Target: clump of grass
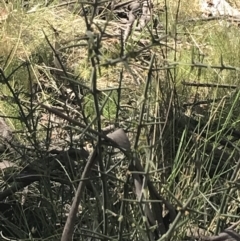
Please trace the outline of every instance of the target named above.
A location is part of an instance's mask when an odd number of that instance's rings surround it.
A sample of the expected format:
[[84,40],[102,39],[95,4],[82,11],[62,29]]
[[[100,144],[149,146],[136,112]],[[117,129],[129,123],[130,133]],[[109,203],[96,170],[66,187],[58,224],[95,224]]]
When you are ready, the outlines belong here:
[[[79,181],[92,156],[85,141],[92,145],[98,161],[92,168],[90,177],[84,179],[87,186],[77,211],[75,237],[79,239],[87,236],[115,238],[137,240],[148,239],[153,241],[153,235],[161,236],[165,234],[175,240],[185,236],[191,228],[198,232],[200,226],[208,227],[208,231],[221,231],[228,221],[239,217],[236,208],[239,195],[235,190],[238,164],[238,144],[235,140],[237,133],[239,114],[238,108],[239,92],[227,89],[193,86],[189,87],[181,85],[183,80],[198,83],[238,84],[238,69],[231,70],[224,65],[237,66],[238,46],[238,35],[237,28],[227,26],[216,21],[210,22],[186,22],[186,18],[199,16],[197,9],[198,0],[192,2],[194,8],[189,8],[189,1],[167,1],[166,13],[154,13],[156,18],[165,20],[166,42],[151,46],[152,37],[156,32],[151,24],[139,34],[133,32],[125,46],[122,46],[118,25],[112,20],[106,27],[107,38],[101,33],[108,21],[95,17],[88,39],[85,34],[87,27],[84,19],[63,8],[41,7],[34,12],[27,14],[15,6],[9,17],[1,26],[1,43],[8,40],[7,46],[0,45],[0,53],[3,57],[2,95],[13,96],[14,103],[0,102],[4,115],[14,115],[19,119],[12,124],[18,129],[24,126],[23,138],[13,145],[11,156],[3,156],[18,164],[18,169],[5,178],[8,186],[12,177],[18,185],[29,182],[27,201],[19,206],[32,210],[30,214],[24,211],[20,212],[27,224],[18,228],[12,219],[13,231],[11,235],[18,238],[32,239],[31,235],[48,240],[59,240]],[[117,155],[110,145],[106,148],[102,143],[109,141],[103,136],[104,128],[112,123],[125,129],[131,141],[132,149]],[[160,233],[155,223],[164,225],[160,220],[168,210],[176,214],[172,220],[167,220],[166,230]],[[194,109],[198,101],[211,99],[202,115],[196,115]],[[146,217],[144,208],[147,203],[155,215],[153,224]],[[23,186],[19,187],[19,193],[14,192],[13,199],[17,201],[21,200]],[[36,219],[39,226],[34,225],[38,233],[32,231],[33,226],[29,224],[29,219]],[[137,159],[143,167],[142,171],[132,169]],[[40,128],[41,114],[45,114],[47,120],[44,127]],[[160,198],[151,194],[149,183],[155,187]],[[187,116],[183,107],[185,102],[192,102]],[[141,196],[136,195],[136,182],[141,184]],[[56,55],[60,58],[61,66],[56,66]],[[35,92],[31,89],[33,82],[38,84]],[[30,171],[31,180],[23,176]],[[120,57],[127,54],[128,58],[123,61]],[[150,46],[141,52],[142,45],[146,46]],[[96,34],[99,38],[91,38],[91,34]],[[155,212],[155,207],[160,207],[160,211]],[[60,71],[63,66],[67,72]],[[174,208],[165,207],[167,203]],[[117,60],[113,65],[110,60]],[[51,113],[55,117],[52,122]],[[233,43],[230,48],[228,42]],[[54,226],[59,225],[59,230]]]

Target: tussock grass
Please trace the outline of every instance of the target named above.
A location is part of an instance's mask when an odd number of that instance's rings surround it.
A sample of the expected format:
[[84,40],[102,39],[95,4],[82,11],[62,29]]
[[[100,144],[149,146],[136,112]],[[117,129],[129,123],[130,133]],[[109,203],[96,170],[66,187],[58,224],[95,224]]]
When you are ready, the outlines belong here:
[[[4,199],[8,205],[12,199],[22,204],[14,206],[18,211],[17,219],[26,225],[17,226],[14,219],[4,225],[10,237],[32,240],[36,237],[46,240],[59,240],[80,179],[88,159],[69,152],[65,155],[61,150],[94,150],[98,150],[99,160],[94,166],[78,210],[75,231],[76,240],[84,240],[91,237],[109,237],[103,239],[134,240],[153,240],[155,226],[147,223],[142,204],[156,199],[163,209],[164,215],[170,211],[160,200],[150,195],[149,187],[143,186],[142,191],[144,198],[140,199],[135,195],[134,178],[130,163],[133,156],[138,158],[144,170],[141,174],[141,179],[149,178],[161,197],[167,200],[178,212],[175,220],[166,231],[172,240],[179,240],[187,236],[196,235],[200,232],[218,232],[229,226],[229,222],[239,219],[239,193],[237,189],[239,158],[239,88],[206,87],[182,85],[183,81],[198,84],[209,83],[239,85],[239,28],[224,20],[202,21],[187,21],[200,16],[197,0],[190,3],[186,0],[170,1],[154,1],[155,7],[153,17],[161,22],[161,26],[157,30],[160,37],[167,34],[166,38],[159,44],[152,45],[152,35],[157,34],[152,23],[141,32],[133,31],[124,47],[121,42],[121,28],[126,27],[109,14],[110,21],[105,20],[99,15],[94,18],[91,31],[86,33],[87,27],[84,18],[63,7],[59,7],[60,1],[55,1],[47,7],[43,5],[28,14],[17,4],[9,7],[2,3],[1,7],[9,12],[8,17],[0,23],[0,56],[1,72],[0,106],[2,114],[9,120],[13,129],[19,130],[17,137],[18,142],[11,151],[2,154],[1,158],[17,164],[16,170],[10,170],[9,179],[28,170],[29,163],[34,163],[34,174],[39,174],[41,178],[34,181],[28,188],[25,202],[23,189]],[[123,153],[114,157],[111,148],[106,149],[99,141],[99,133],[110,124],[122,127],[128,134],[132,146],[128,153]],[[11,185],[4,179],[1,183],[2,192]],[[98,34],[103,39],[91,38],[92,34]],[[128,55],[126,62],[121,59],[122,55]],[[98,54],[94,48],[95,44],[99,44]],[[137,52],[148,45],[151,45],[143,51]],[[56,63],[56,55],[62,61]],[[163,214],[155,213],[156,219]],[[165,12],[161,12],[166,2]],[[46,104],[51,111],[45,107],[41,104]],[[150,208],[155,207],[152,201]],[[6,173],[1,175],[6,179]],[[101,35],[104,28],[105,35]]]

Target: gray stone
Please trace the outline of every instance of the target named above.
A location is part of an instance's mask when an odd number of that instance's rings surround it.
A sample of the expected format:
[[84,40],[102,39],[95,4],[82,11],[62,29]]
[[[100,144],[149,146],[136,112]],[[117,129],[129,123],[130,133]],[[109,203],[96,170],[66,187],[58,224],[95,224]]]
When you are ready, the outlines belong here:
[[4,119],[1,116],[0,119],[0,152],[6,151],[7,147],[11,141],[13,136],[12,130],[10,128],[6,123]]

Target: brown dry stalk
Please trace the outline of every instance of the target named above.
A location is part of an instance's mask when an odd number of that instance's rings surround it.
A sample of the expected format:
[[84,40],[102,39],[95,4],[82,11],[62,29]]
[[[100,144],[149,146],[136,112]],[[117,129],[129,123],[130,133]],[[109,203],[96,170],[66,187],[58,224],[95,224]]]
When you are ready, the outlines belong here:
[[[82,195],[84,191],[86,178],[88,178],[91,168],[97,161],[98,158],[97,151],[98,148],[95,148],[95,149],[91,155],[85,167],[83,172],[72,204],[63,232],[62,236],[61,241],[71,241],[73,236],[74,228],[76,217],[76,215],[78,211],[78,207],[80,203]],[[122,148],[126,150],[130,150],[130,143],[125,133],[122,129],[119,129],[108,135],[109,138]]]
[[204,241],[240,241],[240,235],[234,231],[229,229],[226,229],[226,230],[219,234],[220,235],[209,237],[201,237],[201,240]]

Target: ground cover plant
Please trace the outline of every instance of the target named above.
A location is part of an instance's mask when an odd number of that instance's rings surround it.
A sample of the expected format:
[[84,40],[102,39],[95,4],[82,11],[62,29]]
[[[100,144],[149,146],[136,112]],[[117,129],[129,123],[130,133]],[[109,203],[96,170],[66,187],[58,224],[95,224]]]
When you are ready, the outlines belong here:
[[[240,31],[237,18],[226,16],[209,16],[202,12],[198,1],[173,0],[136,1],[2,1],[0,3],[0,154],[1,179],[0,184],[0,230],[1,240],[193,240],[240,240],[237,233],[239,217],[239,142],[240,136],[239,113],[239,43]],[[237,2],[229,1],[234,8],[240,7]]]

